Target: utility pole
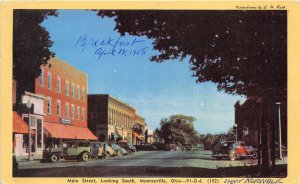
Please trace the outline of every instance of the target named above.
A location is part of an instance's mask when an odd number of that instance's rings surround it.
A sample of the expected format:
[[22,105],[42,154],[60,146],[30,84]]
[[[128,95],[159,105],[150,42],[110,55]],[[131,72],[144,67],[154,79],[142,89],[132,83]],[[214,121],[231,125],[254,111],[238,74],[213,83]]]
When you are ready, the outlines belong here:
[[281,132],[281,111],[280,107],[281,103],[280,102],[276,102],[276,103],[278,106],[278,130],[279,138],[278,136],[279,142],[279,158],[280,160],[284,159],[282,157],[282,147]]

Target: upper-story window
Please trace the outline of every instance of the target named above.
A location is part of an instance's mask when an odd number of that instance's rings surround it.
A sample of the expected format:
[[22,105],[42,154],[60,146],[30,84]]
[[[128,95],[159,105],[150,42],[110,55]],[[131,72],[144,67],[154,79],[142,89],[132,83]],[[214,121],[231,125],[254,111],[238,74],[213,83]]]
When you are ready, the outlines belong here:
[[69,82],[70,81],[66,80],[66,96],[69,96]]
[[69,103],[66,103],[65,106],[66,118],[69,118]]
[[80,115],[80,107],[78,105],[77,107],[76,117],[79,121]]
[[47,113],[50,114],[51,114],[51,107],[52,109],[51,99],[48,99],[47,102]]
[[85,110],[82,106],[82,121],[86,120],[85,119]]
[[71,84],[72,88],[72,93],[71,91],[72,95],[73,99],[75,96],[75,88],[74,83]]
[[84,102],[85,98],[85,88],[82,88],[82,99]]
[[41,72],[39,77],[40,81],[40,86],[44,86],[44,69],[41,69]]
[[48,72],[47,79],[48,85],[48,89],[50,89],[51,91],[52,87],[52,79],[51,72]]
[[77,99],[80,99],[80,86],[77,85]]
[[59,100],[57,100],[57,116],[61,116],[61,101]]
[[71,116],[73,120],[74,118],[74,104],[71,104]]
[[57,76],[57,92],[60,93],[61,93],[61,77],[59,76]]

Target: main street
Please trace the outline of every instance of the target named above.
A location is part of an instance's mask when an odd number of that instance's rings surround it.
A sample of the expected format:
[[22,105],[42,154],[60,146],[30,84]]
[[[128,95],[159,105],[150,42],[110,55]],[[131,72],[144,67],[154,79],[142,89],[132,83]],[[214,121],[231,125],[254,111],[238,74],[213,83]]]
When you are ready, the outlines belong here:
[[[48,163],[35,161],[33,162],[20,162],[20,168],[17,175],[27,177],[79,177],[77,176],[86,177],[199,177],[217,177],[242,176],[255,175],[257,168],[257,160],[250,159],[231,161],[226,159],[218,160],[211,157],[211,151],[201,150],[199,151],[142,151],[134,153],[134,154],[121,157],[114,157],[107,159],[92,159],[87,162],[80,162],[73,160],[57,162],[58,163]],[[285,160],[278,162],[278,169],[279,174],[286,169],[286,157]]]

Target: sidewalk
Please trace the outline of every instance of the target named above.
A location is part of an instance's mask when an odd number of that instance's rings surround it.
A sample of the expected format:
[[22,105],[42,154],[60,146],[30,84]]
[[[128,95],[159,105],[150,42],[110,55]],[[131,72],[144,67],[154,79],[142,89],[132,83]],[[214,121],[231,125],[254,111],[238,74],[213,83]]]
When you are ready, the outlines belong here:
[[30,161],[28,158],[28,156],[17,156],[16,159],[19,164],[23,163],[27,163],[40,162],[42,159],[42,155],[37,155],[33,154],[33,160]]

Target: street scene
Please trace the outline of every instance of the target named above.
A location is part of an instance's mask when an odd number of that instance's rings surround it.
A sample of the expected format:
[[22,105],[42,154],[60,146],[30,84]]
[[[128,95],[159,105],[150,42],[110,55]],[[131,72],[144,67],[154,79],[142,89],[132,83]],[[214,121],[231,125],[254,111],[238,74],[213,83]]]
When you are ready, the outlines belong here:
[[273,177],[284,178],[288,176],[287,107],[287,10],[275,11],[143,10],[76,10],[50,9],[30,10],[14,9],[13,14],[13,71],[12,92],[13,116],[12,149],[13,177],[117,177],[121,178],[156,177],[214,178],[235,177]]
[[[20,162],[20,169],[17,175],[19,176],[42,177],[48,176],[53,177],[75,177],[79,176],[86,177],[121,177],[130,178],[153,177],[183,177],[196,178],[200,176],[203,177],[245,177],[250,174],[254,174],[257,164],[257,159],[248,159],[232,161],[228,159],[219,160],[212,157],[211,151],[204,150],[202,147],[198,150],[192,151],[143,151],[135,152],[134,154],[121,157],[114,157],[107,159],[94,159],[87,162],[79,162],[76,160],[67,160],[55,163],[44,163],[37,159],[35,162],[29,163],[25,161]],[[280,160],[277,162],[278,166],[277,177],[285,177],[285,172],[287,159],[285,156],[284,160]]]

